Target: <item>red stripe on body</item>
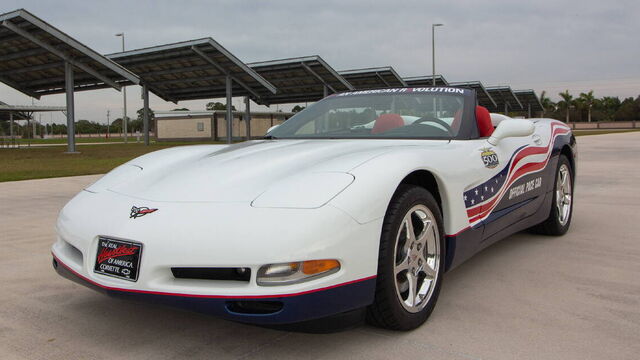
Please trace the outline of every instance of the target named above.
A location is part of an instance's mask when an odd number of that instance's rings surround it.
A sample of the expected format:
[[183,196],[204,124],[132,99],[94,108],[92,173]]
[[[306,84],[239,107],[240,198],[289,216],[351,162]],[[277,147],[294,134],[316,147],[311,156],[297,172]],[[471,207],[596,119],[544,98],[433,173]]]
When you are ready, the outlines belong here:
[[545,166],[550,158],[551,152],[549,151],[554,141],[556,136],[565,134],[569,132],[569,129],[563,125],[552,123],[552,134],[549,144],[545,147],[538,147],[526,148],[520,151],[516,156],[513,163],[510,168],[510,174],[517,165],[523,159],[528,156],[543,154],[548,152],[548,155],[544,161],[536,163],[532,163],[524,165],[514,173],[509,176],[509,180],[503,186],[502,190],[498,194],[492,201],[478,206],[474,208],[467,210],[467,214],[470,219],[469,221],[473,223],[485,217],[497,206],[497,202],[501,200],[506,191],[515,181],[522,176],[539,170]]

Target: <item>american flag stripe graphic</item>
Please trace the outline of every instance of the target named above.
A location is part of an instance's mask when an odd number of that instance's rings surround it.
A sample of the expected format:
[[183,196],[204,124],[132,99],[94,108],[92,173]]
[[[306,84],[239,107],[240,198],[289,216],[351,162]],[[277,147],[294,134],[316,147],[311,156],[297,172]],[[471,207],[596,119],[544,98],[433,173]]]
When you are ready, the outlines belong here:
[[[464,199],[470,224],[474,226],[487,218],[495,208],[513,183],[524,176],[544,169],[550,158],[553,148],[553,144],[556,137],[569,133],[570,129],[561,122],[551,122],[551,135],[548,145],[541,147],[531,147],[526,145],[521,147],[516,150],[507,164],[500,172],[485,182],[464,192]],[[545,160],[538,162],[527,162],[527,158],[537,155],[543,155],[546,154]]]

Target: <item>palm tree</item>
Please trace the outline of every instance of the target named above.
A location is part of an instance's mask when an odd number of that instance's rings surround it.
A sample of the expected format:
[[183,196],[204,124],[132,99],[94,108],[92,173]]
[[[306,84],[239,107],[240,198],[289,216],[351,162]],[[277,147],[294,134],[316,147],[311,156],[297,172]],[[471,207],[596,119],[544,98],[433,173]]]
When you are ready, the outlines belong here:
[[546,96],[546,92],[544,89],[541,93],[541,94],[539,99],[543,109],[543,114],[548,111],[552,111],[555,109],[555,105],[551,100],[550,98]]
[[570,120],[569,114],[570,108],[573,102],[573,96],[569,93],[568,89],[563,92],[559,93],[559,95],[563,100],[558,103],[558,105],[566,111],[566,123],[568,124]]
[[595,98],[593,94],[593,90],[591,90],[587,93],[581,93],[579,97],[579,100],[581,104],[587,108],[588,114],[588,122],[591,122],[591,110],[594,103],[596,99]]

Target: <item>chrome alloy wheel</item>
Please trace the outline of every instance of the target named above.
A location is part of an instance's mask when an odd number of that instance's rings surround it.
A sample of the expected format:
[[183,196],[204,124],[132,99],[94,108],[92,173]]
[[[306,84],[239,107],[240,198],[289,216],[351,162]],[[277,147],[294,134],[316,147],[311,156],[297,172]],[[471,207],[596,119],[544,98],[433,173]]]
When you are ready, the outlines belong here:
[[572,199],[571,178],[570,170],[566,164],[562,164],[558,172],[556,183],[556,206],[558,214],[558,221],[563,226],[566,224],[570,216]]
[[439,232],[436,220],[431,211],[425,205],[415,205],[406,214],[403,219],[395,241],[394,258],[394,269],[396,294],[405,310],[412,313],[420,312],[427,304],[433,293],[440,266],[440,245]]

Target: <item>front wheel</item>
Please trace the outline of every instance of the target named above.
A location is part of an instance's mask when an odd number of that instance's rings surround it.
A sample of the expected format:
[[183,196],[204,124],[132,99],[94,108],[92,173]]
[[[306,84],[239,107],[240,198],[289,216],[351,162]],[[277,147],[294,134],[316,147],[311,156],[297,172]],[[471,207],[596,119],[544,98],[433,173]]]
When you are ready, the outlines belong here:
[[421,187],[406,185],[401,185],[393,196],[384,219],[378,261],[378,273],[374,303],[368,307],[367,318],[373,325],[396,330],[411,330],[423,324],[434,309],[442,282],[444,270],[444,235],[442,217],[439,206],[430,192]]

